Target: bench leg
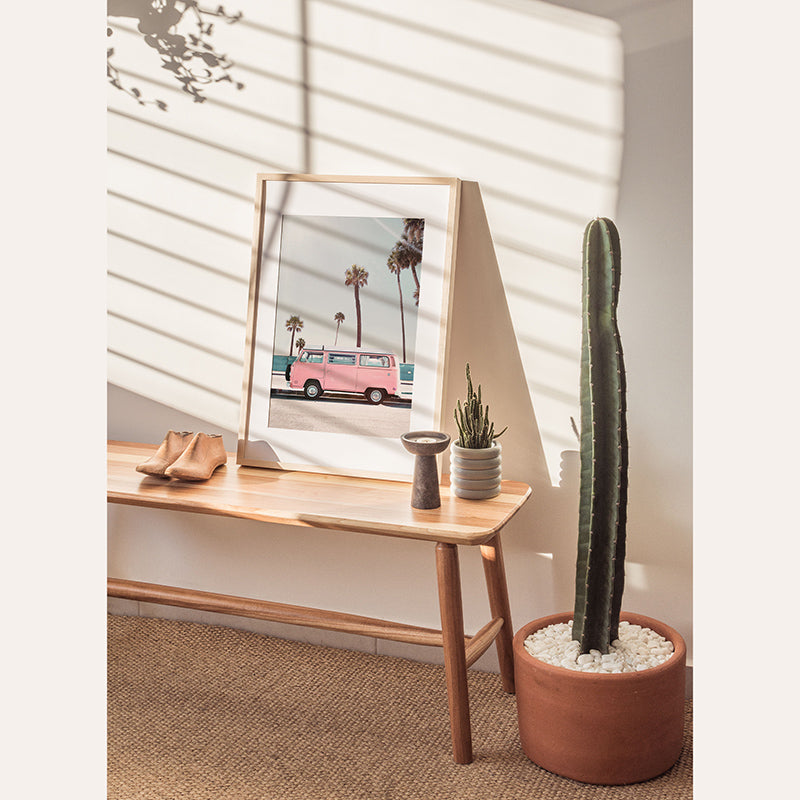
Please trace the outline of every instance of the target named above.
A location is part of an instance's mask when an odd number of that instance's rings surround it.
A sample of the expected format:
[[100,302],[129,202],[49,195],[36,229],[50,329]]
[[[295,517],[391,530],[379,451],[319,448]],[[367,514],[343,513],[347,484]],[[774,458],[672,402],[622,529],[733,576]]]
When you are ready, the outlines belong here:
[[436,563],[443,638],[444,657],[454,761],[459,764],[467,764],[473,761],[465,647],[463,613],[457,545],[439,542],[436,546]]
[[503,624],[496,639],[496,644],[503,688],[509,694],[515,693],[513,649],[513,633],[503,557],[499,534],[498,534],[486,544],[481,546],[481,551],[492,617],[502,617]]

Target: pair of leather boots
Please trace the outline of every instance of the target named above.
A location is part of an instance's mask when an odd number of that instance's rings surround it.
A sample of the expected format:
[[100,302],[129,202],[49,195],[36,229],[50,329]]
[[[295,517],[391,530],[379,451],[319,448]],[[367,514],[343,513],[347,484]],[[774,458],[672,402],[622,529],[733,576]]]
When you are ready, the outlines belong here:
[[227,456],[221,435],[189,432],[177,432],[170,430],[155,453],[146,461],[136,466],[136,470],[147,475],[191,481],[208,480],[218,466],[226,463]]

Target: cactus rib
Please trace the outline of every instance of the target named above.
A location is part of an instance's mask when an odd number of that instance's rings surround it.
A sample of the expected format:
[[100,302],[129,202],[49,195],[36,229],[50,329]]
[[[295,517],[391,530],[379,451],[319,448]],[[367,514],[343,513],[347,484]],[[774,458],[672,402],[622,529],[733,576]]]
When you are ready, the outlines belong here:
[[581,374],[581,478],[578,550],[573,638],[580,642],[582,654],[594,649],[607,654],[611,642],[617,638],[624,580],[628,459],[625,368],[616,314],[620,279],[620,248],[618,231],[610,220],[599,217],[586,226],[583,249],[583,303]]

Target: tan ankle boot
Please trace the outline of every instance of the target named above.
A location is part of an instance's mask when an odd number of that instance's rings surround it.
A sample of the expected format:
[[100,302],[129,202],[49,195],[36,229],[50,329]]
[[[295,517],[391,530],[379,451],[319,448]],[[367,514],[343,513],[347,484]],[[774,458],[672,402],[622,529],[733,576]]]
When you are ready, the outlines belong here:
[[164,471],[166,476],[183,480],[206,480],[210,478],[216,468],[227,462],[227,456],[221,435],[201,433],[196,434],[179,458]]
[[183,452],[194,436],[194,432],[177,432],[170,430],[154,454],[146,461],[136,467],[137,471],[153,476],[164,477],[165,471]]

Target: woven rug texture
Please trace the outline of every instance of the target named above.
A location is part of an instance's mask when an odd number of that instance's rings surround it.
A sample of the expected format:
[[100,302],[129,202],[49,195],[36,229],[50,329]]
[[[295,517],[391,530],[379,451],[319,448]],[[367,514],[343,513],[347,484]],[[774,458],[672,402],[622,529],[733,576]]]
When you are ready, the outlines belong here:
[[450,798],[484,800],[625,800],[684,800],[692,797],[692,706],[687,701],[684,749],[677,764],[664,775],[641,784],[619,787],[590,786],[555,776],[537,767],[524,756],[519,743],[514,697],[503,693],[498,675],[469,671],[469,689],[475,762],[456,766],[452,760],[444,670],[439,666],[283,640],[228,628],[167,620],[108,615],[108,800],[446,800]]

